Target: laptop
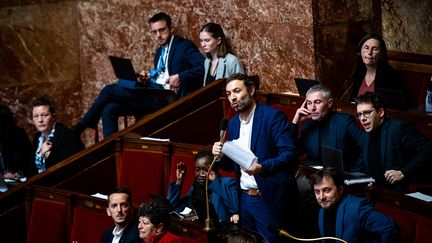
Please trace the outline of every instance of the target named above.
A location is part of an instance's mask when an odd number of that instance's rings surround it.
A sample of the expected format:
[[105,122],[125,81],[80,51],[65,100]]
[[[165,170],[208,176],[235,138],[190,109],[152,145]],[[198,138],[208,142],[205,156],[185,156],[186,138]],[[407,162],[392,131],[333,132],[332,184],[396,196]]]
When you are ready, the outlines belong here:
[[137,77],[137,73],[136,73],[132,64],[131,60],[126,58],[113,56],[110,55],[109,58],[116,76],[118,79],[118,83],[117,83],[120,87],[132,89],[143,88],[159,89],[163,89],[162,85],[151,82],[142,83],[138,81]]
[[307,79],[301,78],[294,78],[297,89],[300,96],[305,97],[307,92],[311,87],[315,85],[320,84],[320,82],[316,80]]
[[375,88],[375,92],[380,95],[383,99],[387,108],[391,109],[404,110],[408,110],[408,104],[404,94],[401,90],[390,89],[384,88]]
[[321,145],[321,155],[323,162],[323,167],[333,167],[341,173],[343,173],[345,179],[354,179],[365,178],[369,177],[369,176],[361,172],[346,172],[344,169],[344,163],[343,154],[342,150],[338,149],[325,145]]

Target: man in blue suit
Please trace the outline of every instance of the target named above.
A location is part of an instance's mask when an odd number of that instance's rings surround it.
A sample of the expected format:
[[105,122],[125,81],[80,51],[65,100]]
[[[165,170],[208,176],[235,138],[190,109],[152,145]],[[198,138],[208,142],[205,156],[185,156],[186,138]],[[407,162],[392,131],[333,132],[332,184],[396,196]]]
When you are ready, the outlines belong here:
[[402,191],[408,189],[409,184],[431,183],[431,177],[430,176],[432,156],[432,142],[423,136],[411,125],[405,122],[397,120],[385,118],[385,105],[383,99],[375,93],[368,92],[356,99],[357,109],[357,115],[367,134],[363,147],[363,171],[375,179],[377,185],[383,186],[393,190]]
[[399,235],[397,227],[391,218],[377,211],[370,202],[363,198],[353,196],[345,193],[343,174],[333,168],[326,168],[316,172],[311,176],[311,180],[316,198],[321,207],[318,220],[319,228],[321,236],[332,237],[336,237],[350,243],[361,242],[377,242],[388,243],[399,242]]
[[114,242],[123,243],[140,243],[141,239],[139,238],[139,234],[137,221],[133,217],[133,212],[132,199],[130,191],[126,188],[119,187],[115,188],[108,198],[108,203],[107,212],[108,216],[112,217],[114,224],[109,228],[102,234],[100,242],[103,243],[110,243]]
[[[150,34],[159,47],[156,51],[154,61],[155,69],[150,72],[149,77],[149,82],[153,82],[155,86],[162,88],[174,90],[178,97],[183,97],[201,87],[202,81],[204,74],[204,57],[195,46],[192,41],[174,35],[174,28],[170,16],[162,12],[155,15],[149,20],[150,28]],[[103,124],[103,133],[105,138],[118,130],[117,120],[120,115],[129,114],[146,114],[151,113],[159,109],[168,104],[167,100],[153,96],[142,94],[143,90],[137,89],[130,89],[122,87],[116,84],[111,84],[104,87],[101,91],[98,97],[78,124],[74,126],[74,130],[78,133],[82,132],[88,127],[94,127],[102,116]],[[148,74],[143,73],[143,78]]]
[[360,153],[360,147],[362,143],[361,136],[362,132],[357,125],[353,116],[346,114],[332,111],[333,105],[333,100],[331,92],[327,86],[319,84],[312,87],[307,91],[305,100],[294,116],[292,123],[297,127],[300,122],[304,122],[300,127],[300,137],[298,140],[298,145],[301,155],[305,155],[305,160],[319,165],[323,162],[321,156],[321,145],[326,145],[342,151],[344,160],[344,170],[349,171],[354,170]]
[[[293,174],[297,166],[297,155],[294,144],[292,129],[283,112],[274,109],[265,105],[257,103],[254,99],[255,85],[246,75],[236,74],[227,79],[226,93],[231,106],[238,114],[231,119],[228,125],[228,134],[229,140],[234,140],[244,148],[250,150],[256,155],[257,159],[249,168],[241,168],[226,156],[221,157],[222,166],[226,169],[234,169],[239,184],[240,216],[240,222],[241,226],[260,233],[270,242],[278,242],[282,240],[267,229],[270,224],[277,224],[290,230],[295,217],[295,208],[298,198],[298,188]],[[212,152],[216,156],[222,156],[223,143],[217,141],[213,146]]]

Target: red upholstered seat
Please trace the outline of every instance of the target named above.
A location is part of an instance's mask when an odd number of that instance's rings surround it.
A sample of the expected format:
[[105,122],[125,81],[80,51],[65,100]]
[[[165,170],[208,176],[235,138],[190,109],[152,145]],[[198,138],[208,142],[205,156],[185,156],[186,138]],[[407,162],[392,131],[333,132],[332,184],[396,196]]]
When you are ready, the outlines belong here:
[[129,188],[133,196],[133,202],[138,205],[143,202],[146,202],[150,200],[149,194],[160,195],[165,195],[169,179],[169,167],[167,158],[161,152],[141,151],[134,151],[125,150],[121,157],[119,181],[119,186],[124,186]]
[[418,217],[420,218],[417,218],[416,230],[416,234],[415,243],[430,243],[432,240],[432,220],[430,219],[424,218]]
[[271,106],[276,109],[280,110],[280,111],[284,112],[288,120],[291,122],[294,117],[296,112],[298,108],[298,107],[284,105],[278,104],[272,104]]
[[[97,211],[85,208],[76,207],[73,211],[73,220],[71,234],[71,240],[68,242],[90,243],[99,242],[101,237],[102,233],[113,224],[112,218],[107,215],[104,211]],[[67,242],[65,241],[56,241],[59,242]]]
[[400,242],[414,242],[416,235],[416,226],[417,216],[414,214],[402,209],[383,203],[376,203],[375,207],[381,212],[390,217],[396,222],[399,227],[400,233]]
[[68,242],[67,235],[68,228],[67,215],[67,208],[65,202],[55,201],[52,200],[35,198],[32,203],[32,209],[30,217],[27,238],[27,243],[54,242]]

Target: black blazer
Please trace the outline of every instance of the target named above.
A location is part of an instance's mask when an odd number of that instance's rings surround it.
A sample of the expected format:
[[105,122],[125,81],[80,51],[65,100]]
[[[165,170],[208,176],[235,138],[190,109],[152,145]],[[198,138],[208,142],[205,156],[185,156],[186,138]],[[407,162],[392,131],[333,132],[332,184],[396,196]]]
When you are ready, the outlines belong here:
[[[119,243],[141,243],[142,241],[139,237],[139,233],[137,224],[135,223],[130,223],[124,230],[120,240]],[[111,243],[113,239],[113,235],[112,232],[115,226],[116,225],[113,225],[109,228],[102,234],[100,242],[103,243]]]
[[[60,123],[56,123],[54,136],[51,141],[52,143],[51,153],[46,161],[46,167],[47,169],[52,166],[74,154],[85,148],[78,135],[70,129],[64,125]],[[38,146],[38,139],[41,133],[39,131],[35,136],[33,142],[33,155],[34,157]],[[29,172],[29,176],[38,174],[34,161],[31,164]]]

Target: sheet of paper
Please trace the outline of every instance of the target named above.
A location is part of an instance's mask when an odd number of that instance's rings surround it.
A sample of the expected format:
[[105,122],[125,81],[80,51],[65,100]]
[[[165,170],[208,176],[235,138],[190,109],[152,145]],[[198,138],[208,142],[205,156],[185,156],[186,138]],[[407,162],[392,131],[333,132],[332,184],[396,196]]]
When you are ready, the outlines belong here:
[[410,196],[427,202],[432,202],[432,196],[427,195],[419,192],[415,192],[413,193],[409,193],[405,195]]
[[170,142],[170,139],[168,138],[166,139],[160,138],[144,137],[139,138],[142,140],[153,141],[168,142]]
[[369,177],[367,178],[352,179],[346,180],[343,182],[347,185],[359,184],[364,183],[375,183],[375,179],[371,178],[373,177]]
[[257,157],[253,154],[253,152],[248,149],[243,148],[243,147],[236,142],[236,140],[232,140],[234,141],[229,141],[224,144],[222,148],[222,153],[227,156],[241,167],[245,169],[249,169],[252,164],[257,161]]
[[100,194],[101,193],[97,193],[92,195],[91,196],[102,199],[107,200],[108,200],[108,195]]

